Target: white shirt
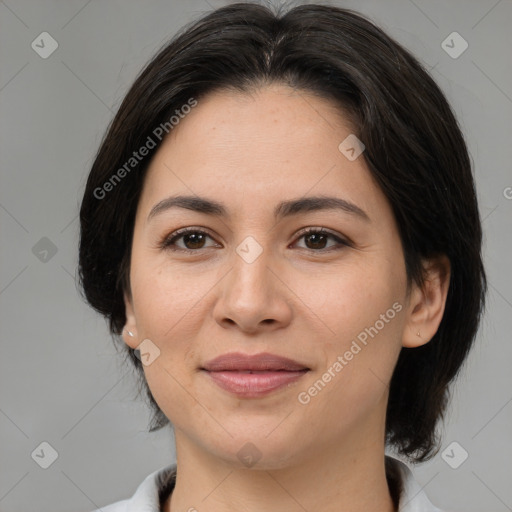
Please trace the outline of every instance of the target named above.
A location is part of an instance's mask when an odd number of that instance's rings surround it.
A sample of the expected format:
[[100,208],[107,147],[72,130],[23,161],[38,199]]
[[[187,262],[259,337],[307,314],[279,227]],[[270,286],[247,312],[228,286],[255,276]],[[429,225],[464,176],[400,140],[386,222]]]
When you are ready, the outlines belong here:
[[[159,493],[163,491],[165,486],[173,485],[175,481],[176,464],[172,464],[164,467],[148,475],[139,486],[131,498],[114,503],[96,510],[93,512],[161,512],[160,498]],[[426,495],[415,480],[409,468],[403,463],[394,458],[393,461],[399,469],[401,475],[403,488],[399,503],[399,512],[442,512],[429,501]],[[170,491],[168,491],[164,499],[166,499]]]

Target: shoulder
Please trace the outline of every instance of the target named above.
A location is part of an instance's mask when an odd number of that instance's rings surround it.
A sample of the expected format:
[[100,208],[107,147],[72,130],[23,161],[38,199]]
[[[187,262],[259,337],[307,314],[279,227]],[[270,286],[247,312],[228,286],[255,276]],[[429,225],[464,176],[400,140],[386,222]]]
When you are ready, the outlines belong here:
[[402,462],[392,457],[386,456],[387,462],[392,466],[397,473],[400,480],[400,495],[398,512],[444,512],[431,503],[426,494],[415,479],[410,469]]
[[176,464],[171,464],[153,472],[146,477],[140,484],[131,498],[120,501],[96,509],[92,512],[139,512],[142,510],[149,512],[160,512],[162,503],[174,486],[176,474]]
[[93,512],[127,512],[127,505],[129,502],[129,500],[123,500],[115,503],[109,504],[111,505],[104,506],[99,509],[94,510]]

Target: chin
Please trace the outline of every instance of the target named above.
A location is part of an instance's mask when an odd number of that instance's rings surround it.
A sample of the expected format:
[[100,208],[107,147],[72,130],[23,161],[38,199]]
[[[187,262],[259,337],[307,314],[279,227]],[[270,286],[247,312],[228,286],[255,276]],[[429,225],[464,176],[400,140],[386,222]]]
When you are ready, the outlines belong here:
[[268,436],[276,424],[271,428],[262,430],[258,435],[252,435],[246,431],[237,431],[229,430],[233,437],[227,434],[221,438],[209,439],[203,439],[202,444],[214,457],[224,461],[227,466],[233,469],[272,470],[282,469],[299,463],[305,457],[301,447],[297,443],[297,436],[289,432],[274,433]]

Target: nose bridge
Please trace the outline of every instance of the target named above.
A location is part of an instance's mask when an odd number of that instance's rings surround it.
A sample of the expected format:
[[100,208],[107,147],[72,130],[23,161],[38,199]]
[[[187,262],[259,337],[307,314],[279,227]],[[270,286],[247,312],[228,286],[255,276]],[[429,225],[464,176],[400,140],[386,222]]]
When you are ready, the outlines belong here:
[[235,253],[233,256],[233,270],[231,278],[233,289],[230,291],[239,295],[239,300],[246,296],[261,299],[271,293],[269,279],[274,276],[267,267],[272,264],[272,252],[269,246],[260,244],[254,236],[247,236],[235,249]]
[[273,261],[273,252],[269,246],[260,244],[255,237],[248,236],[236,247],[232,257],[232,269],[222,285],[223,289],[215,308],[215,315],[218,323],[236,324],[244,330],[255,331],[259,326],[271,324],[281,326],[290,320],[291,314],[288,301],[286,299],[286,287],[280,287],[274,274],[270,269],[274,266]]

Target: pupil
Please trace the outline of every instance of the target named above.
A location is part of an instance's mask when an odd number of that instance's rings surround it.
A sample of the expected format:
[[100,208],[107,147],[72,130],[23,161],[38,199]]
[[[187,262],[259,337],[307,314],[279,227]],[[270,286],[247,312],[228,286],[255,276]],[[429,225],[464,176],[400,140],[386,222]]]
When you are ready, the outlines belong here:
[[[201,248],[202,244],[203,242],[204,244],[204,236],[201,234],[198,233],[194,234],[189,234],[185,235],[184,240],[185,244],[188,248]],[[189,245],[192,245],[192,247],[189,247]]]
[[[321,234],[311,234],[306,237],[310,240],[313,239],[313,243],[314,247],[313,248],[324,248],[325,246],[326,236]],[[318,245],[320,242],[320,247]],[[323,240],[319,241],[319,239]]]

